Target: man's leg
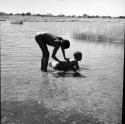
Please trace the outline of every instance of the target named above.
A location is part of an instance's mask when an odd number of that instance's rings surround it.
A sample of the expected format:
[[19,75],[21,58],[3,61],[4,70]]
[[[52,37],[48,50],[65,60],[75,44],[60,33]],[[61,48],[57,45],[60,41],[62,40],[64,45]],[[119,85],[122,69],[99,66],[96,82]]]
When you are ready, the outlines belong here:
[[48,72],[47,71],[47,69],[49,58],[49,52],[47,47],[45,55],[43,56],[45,56],[44,63],[44,71]]
[[44,70],[44,62],[45,58],[42,54],[41,65],[41,70]]
[[39,46],[40,47],[43,54],[42,53],[41,66],[41,70],[47,72],[47,68],[49,57],[49,52],[47,46],[43,40],[42,41],[42,37],[38,36],[39,37],[36,36],[35,38]]
[[49,57],[49,52],[47,46],[43,41],[40,45],[40,47],[42,51],[43,55],[41,56],[43,56],[41,62],[41,70],[47,72],[47,69]]

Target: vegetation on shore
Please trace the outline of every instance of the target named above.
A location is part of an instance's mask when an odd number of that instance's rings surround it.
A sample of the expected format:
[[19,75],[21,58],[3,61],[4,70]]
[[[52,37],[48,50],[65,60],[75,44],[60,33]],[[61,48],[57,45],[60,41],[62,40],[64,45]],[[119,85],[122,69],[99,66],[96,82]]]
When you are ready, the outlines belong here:
[[14,13],[9,13],[1,12],[0,10],[0,16],[3,15],[15,15],[28,16],[35,16],[48,17],[74,17],[78,18],[76,17],[81,18],[116,18],[125,19],[125,16],[120,16],[116,17],[106,16],[92,15],[85,14],[76,16],[77,15],[68,15],[68,16],[63,14],[55,15],[51,14],[53,13],[42,14],[38,13],[40,14],[32,14],[31,12],[21,13],[12,14]]
[[81,16],[77,16],[73,15],[69,16],[66,16],[62,14],[56,16],[51,14],[52,13],[44,14],[31,14],[30,12],[24,13],[19,13],[15,14],[11,13],[8,14],[3,12],[0,12],[0,17],[1,17],[0,21],[4,21],[8,20],[12,21],[9,23],[14,24],[23,24],[23,22],[27,21],[31,22],[35,21],[36,22],[83,22],[85,23],[81,23],[79,27],[73,30],[72,36],[74,39],[81,40],[93,41],[106,42],[117,42],[124,43],[125,37],[125,17],[123,16],[116,17],[106,16],[90,16],[86,14],[84,14]]
[[77,30],[73,32],[72,37],[79,40],[95,41],[104,42],[117,42],[124,43],[125,26],[125,24],[119,23],[105,22],[101,23],[97,22],[95,23],[87,24],[82,26],[82,27]]

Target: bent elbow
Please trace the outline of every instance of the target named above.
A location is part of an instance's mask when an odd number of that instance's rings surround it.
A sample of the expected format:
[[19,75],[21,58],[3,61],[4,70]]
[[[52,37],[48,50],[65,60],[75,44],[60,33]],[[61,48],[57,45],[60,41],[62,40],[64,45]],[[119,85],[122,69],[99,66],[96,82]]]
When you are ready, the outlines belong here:
[[54,55],[51,56],[54,60],[55,56]]

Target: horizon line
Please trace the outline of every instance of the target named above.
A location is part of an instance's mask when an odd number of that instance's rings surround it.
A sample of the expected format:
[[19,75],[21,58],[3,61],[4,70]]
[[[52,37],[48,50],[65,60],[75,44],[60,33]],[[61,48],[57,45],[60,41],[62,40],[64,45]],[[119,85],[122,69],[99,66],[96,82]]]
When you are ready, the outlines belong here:
[[15,14],[13,15],[20,14],[24,14],[31,13],[31,15],[38,15],[38,14],[42,15],[46,15],[50,16],[48,15],[53,16],[57,16],[61,15],[68,16],[81,16],[85,15],[90,16],[105,16],[109,17],[107,16],[112,17],[121,17],[119,16],[125,17],[125,15],[114,16],[108,15],[101,15],[95,14],[89,15],[91,14],[84,13],[80,15],[76,14],[69,14],[69,15],[61,13],[59,14],[54,14],[49,12],[47,13],[34,13],[29,11],[25,12],[5,12],[0,10],[0,13],[7,14]]

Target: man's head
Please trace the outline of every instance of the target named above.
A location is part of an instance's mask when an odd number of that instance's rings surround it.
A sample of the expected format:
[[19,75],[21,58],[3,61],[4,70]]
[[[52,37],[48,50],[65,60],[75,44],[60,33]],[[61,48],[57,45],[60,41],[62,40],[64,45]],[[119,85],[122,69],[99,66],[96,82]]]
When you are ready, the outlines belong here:
[[62,39],[62,44],[64,49],[66,49],[70,47],[70,43],[69,40],[64,39],[63,41]]
[[82,57],[82,53],[80,51],[76,51],[75,53],[74,51],[74,57],[77,61],[81,61]]

